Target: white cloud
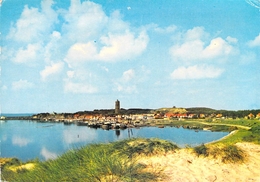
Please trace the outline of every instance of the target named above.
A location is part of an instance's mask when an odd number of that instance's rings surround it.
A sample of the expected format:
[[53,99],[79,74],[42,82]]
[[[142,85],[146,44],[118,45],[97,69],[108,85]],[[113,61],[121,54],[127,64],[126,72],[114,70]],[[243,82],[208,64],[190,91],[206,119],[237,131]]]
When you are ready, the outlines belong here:
[[204,43],[200,40],[195,40],[197,41],[184,42],[183,44],[179,45],[175,45],[170,48],[170,53],[175,61],[175,59],[179,60],[180,59],[185,61],[198,60],[201,56],[201,54],[200,54],[203,50]]
[[[106,14],[101,5],[88,1],[72,0],[69,9],[62,9],[52,8],[53,0],[42,1],[40,8],[25,6],[20,17],[12,26],[9,32],[7,41],[11,43],[4,47],[6,51],[5,56],[5,60],[11,60],[17,63],[33,63],[37,66],[45,64],[40,71],[41,80],[44,81],[60,76],[66,76],[63,79],[65,92],[80,93],[94,93],[98,91],[97,87],[93,86],[92,81],[97,85],[102,83],[101,74],[95,74],[98,68],[90,61],[111,62],[129,60],[141,55],[146,49],[149,39],[145,27],[132,27],[129,22],[124,21],[122,16],[118,10],[111,12],[111,14]],[[12,86],[14,90],[29,88],[34,85],[26,80],[20,80],[20,82],[15,82]],[[88,74],[90,69],[95,76],[94,80]],[[168,27],[166,31],[172,31],[173,27]],[[130,75],[125,75],[125,79],[130,79]],[[107,67],[102,67],[107,72],[109,71]],[[66,70],[68,66],[70,71]]]
[[98,48],[94,42],[82,43],[77,43],[71,46],[65,59],[66,62],[71,66],[82,62],[98,60],[99,61],[114,61],[130,59],[141,54],[146,48],[148,41],[148,37],[145,31],[141,32],[138,37],[134,37],[134,34],[128,31],[123,34],[118,35],[114,34],[110,34],[107,36],[103,36],[100,38],[101,46],[99,47],[100,51],[99,53]]
[[41,46],[38,44],[28,44],[26,48],[24,49],[25,48],[20,48],[17,52],[14,58],[13,59],[14,62],[21,63],[28,63],[37,61],[37,60]]
[[20,18],[14,25],[11,29],[11,30],[8,36],[9,38],[17,41],[26,42],[35,42],[44,39],[44,38],[49,32],[51,27],[56,20],[57,22],[57,13],[53,10],[51,8],[53,1],[51,0],[47,0],[49,1],[42,1],[41,6],[41,11],[37,8],[29,8],[26,4]]
[[174,32],[177,28],[177,26],[173,25],[163,28],[159,27],[156,25],[155,30],[154,28],[155,32],[156,32],[164,34],[165,33],[170,33]]
[[73,67],[88,61],[119,61],[133,58],[141,54],[145,50],[149,40],[148,36],[145,30],[138,30],[138,28],[132,29],[128,22],[122,21],[122,17],[119,11],[114,11],[108,16],[106,15],[101,6],[92,2],[88,1],[81,3],[78,1],[72,1],[72,4],[68,12],[65,16],[67,23],[63,25],[63,33],[71,42],[71,44],[64,60],[71,66]]
[[88,94],[95,93],[99,90],[98,89],[91,85],[87,83],[81,83],[83,82],[77,83],[75,83],[71,81],[67,81],[65,84],[65,88],[64,86],[65,92],[72,93],[83,93]]
[[98,37],[107,24],[108,18],[104,12],[101,6],[90,1],[86,1],[81,4],[79,0],[73,0],[72,2],[71,0],[71,5],[68,11],[64,13],[64,17],[66,21],[66,24],[63,24],[63,28],[64,32],[69,39],[70,40],[78,42],[83,42],[91,40]]
[[197,79],[212,78],[216,78],[220,76],[223,72],[223,70],[221,69],[210,66],[202,65],[194,65],[196,66],[184,67],[180,67],[175,70],[171,73],[171,78],[174,79]]
[[52,62],[56,60],[60,60],[62,58],[59,58],[61,54],[60,49],[62,46],[61,47],[61,42],[59,42],[61,39],[61,33],[57,31],[53,31],[51,35],[49,36],[50,38],[49,42],[48,42],[44,48],[43,57],[45,62],[50,64]]
[[115,88],[117,89],[114,89],[115,91],[122,92],[130,94],[133,93],[137,93],[137,90],[136,85],[121,83],[115,83]]
[[201,58],[209,59],[214,58],[230,55],[233,51],[234,48],[224,40],[221,38],[219,37],[212,40],[211,41],[209,45],[200,53],[202,53]]
[[189,30],[182,35],[182,40],[178,43],[174,44],[170,49],[170,55],[171,53],[173,59],[176,60],[181,60],[186,62],[199,61],[225,58],[229,56],[234,54],[236,52],[235,47],[233,47],[230,43],[234,44],[237,40],[235,38],[229,37],[228,36],[227,41],[219,37],[212,39],[208,39],[209,35],[207,32],[205,32],[203,28],[199,27],[195,27],[195,28]]
[[229,36],[225,39],[229,42],[227,43],[233,43],[235,44],[239,41],[237,39],[230,36]]
[[123,34],[118,35],[114,34],[110,34],[101,38],[101,41],[105,46],[102,47],[99,54],[99,58],[100,60],[109,61],[113,61],[129,59],[139,55],[145,50],[148,43],[149,39],[145,31],[142,31],[139,35],[139,36],[135,38],[134,34],[128,31]]
[[137,93],[137,87],[136,85],[139,80],[135,79],[134,79],[136,75],[134,74],[136,74],[134,70],[132,69],[128,69],[130,70],[125,71],[120,79],[117,80],[119,81],[114,82],[115,87],[114,87],[115,89],[113,90],[120,92],[124,92],[129,94],[133,93]]
[[67,71],[67,75],[69,79],[70,77],[70,79],[74,77],[75,73],[74,71]]
[[103,66],[102,65],[101,69],[107,72],[109,72],[109,69],[107,67]]
[[134,78],[135,74],[135,71],[132,69],[130,69],[128,70],[123,73],[122,80],[125,82],[127,82]]
[[17,90],[28,89],[33,87],[33,83],[27,81],[27,80],[19,79],[21,80],[12,83],[12,88],[13,90]]
[[41,77],[43,81],[46,81],[48,77],[51,77],[49,76],[53,77],[53,76],[58,74],[62,72],[64,65],[64,63],[62,62],[57,62],[59,63],[54,63],[50,66],[46,66],[45,69],[40,72]]
[[255,47],[260,46],[260,32],[259,34],[256,38],[255,36],[255,39],[248,42],[248,45],[251,47]]
[[184,40],[187,41],[201,40],[205,38],[208,38],[209,36],[210,35],[206,32],[205,31],[203,27],[195,27],[192,29],[187,30],[187,31],[183,36]]
[[88,43],[77,43],[71,46],[65,59],[65,61],[70,65],[68,66],[73,67],[76,65],[80,64],[85,61],[92,61],[97,59],[97,49],[94,43],[90,42]]

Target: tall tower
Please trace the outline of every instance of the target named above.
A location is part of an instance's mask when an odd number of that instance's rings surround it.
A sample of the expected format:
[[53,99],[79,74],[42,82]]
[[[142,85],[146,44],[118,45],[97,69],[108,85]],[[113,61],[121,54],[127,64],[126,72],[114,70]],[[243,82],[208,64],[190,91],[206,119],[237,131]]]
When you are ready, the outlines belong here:
[[120,101],[116,100],[118,101],[115,101],[115,114],[119,114],[120,112]]

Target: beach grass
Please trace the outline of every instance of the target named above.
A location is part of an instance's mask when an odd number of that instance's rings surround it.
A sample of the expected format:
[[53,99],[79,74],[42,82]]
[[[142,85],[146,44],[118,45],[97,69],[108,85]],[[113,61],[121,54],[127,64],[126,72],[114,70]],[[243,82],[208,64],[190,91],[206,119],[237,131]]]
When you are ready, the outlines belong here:
[[[76,150],[69,151],[56,159],[43,162],[37,161],[34,164],[34,168],[29,170],[25,168],[17,170],[12,170],[12,165],[7,163],[2,166],[2,172],[1,176],[3,180],[10,181],[88,181],[156,181],[157,178],[161,178],[162,174],[159,172],[148,172],[145,170],[146,166],[138,162],[135,158],[135,156],[142,155],[151,155],[159,152],[160,154],[177,149],[179,148],[172,143],[156,139],[131,139],[129,140],[125,140],[108,144],[94,144],[86,146]],[[18,166],[22,164],[18,161],[15,165]]]
[[231,145],[227,144],[228,145],[220,144],[207,146],[203,144],[199,146],[198,146],[193,149],[197,156],[210,157],[214,158],[215,159],[219,159],[224,163],[240,163],[244,161],[246,156],[244,151],[235,145]]

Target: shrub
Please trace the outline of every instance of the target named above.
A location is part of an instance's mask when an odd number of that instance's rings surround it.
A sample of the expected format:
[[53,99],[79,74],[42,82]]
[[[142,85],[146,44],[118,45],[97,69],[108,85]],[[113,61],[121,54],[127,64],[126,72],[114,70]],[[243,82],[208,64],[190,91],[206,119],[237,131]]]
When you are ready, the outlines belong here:
[[255,134],[259,134],[260,132],[260,125],[258,125],[256,126],[251,128],[252,133]]
[[161,153],[165,153],[169,151],[174,151],[172,150],[178,149],[178,146],[170,142],[158,139],[132,139],[123,141],[117,142],[115,142],[112,149],[118,151],[121,155],[125,155],[128,157],[134,156],[137,155],[143,155],[141,154],[147,155],[151,155]]
[[206,156],[208,156],[208,149],[203,143],[202,145],[195,147],[194,148],[195,153],[199,156],[201,155]]
[[243,151],[236,146],[234,145],[228,145],[223,148],[223,151],[224,155],[222,157],[222,162],[226,163],[230,162],[233,163],[242,162],[244,159],[244,155]]

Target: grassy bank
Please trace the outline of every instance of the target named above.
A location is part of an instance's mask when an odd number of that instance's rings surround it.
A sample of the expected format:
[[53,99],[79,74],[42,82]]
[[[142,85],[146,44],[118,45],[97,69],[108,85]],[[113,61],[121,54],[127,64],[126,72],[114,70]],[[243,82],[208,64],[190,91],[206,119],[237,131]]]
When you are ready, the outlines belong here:
[[260,120],[256,119],[214,119],[216,120],[210,119],[199,119],[191,120],[193,119],[181,120],[166,120],[160,119],[162,120],[157,120],[152,124],[159,126],[163,125],[166,126],[177,127],[181,127],[191,129],[205,130],[216,131],[226,131],[228,132],[237,131],[236,133],[222,140],[217,142],[218,143],[234,144],[238,142],[252,142],[258,144],[260,144]]
[[33,169],[21,168],[22,164],[17,160],[13,159],[5,162],[2,166],[2,179],[8,181],[86,181],[153,181],[159,178],[163,178],[161,172],[149,172],[145,170],[146,166],[136,161],[135,157],[142,155],[148,156],[150,155],[166,153],[168,151],[172,151],[178,149],[178,147],[172,143],[166,141],[155,139],[132,139],[106,144],[100,144],[90,145],[76,150],[72,150],[54,160],[50,160],[45,162],[35,161]]

